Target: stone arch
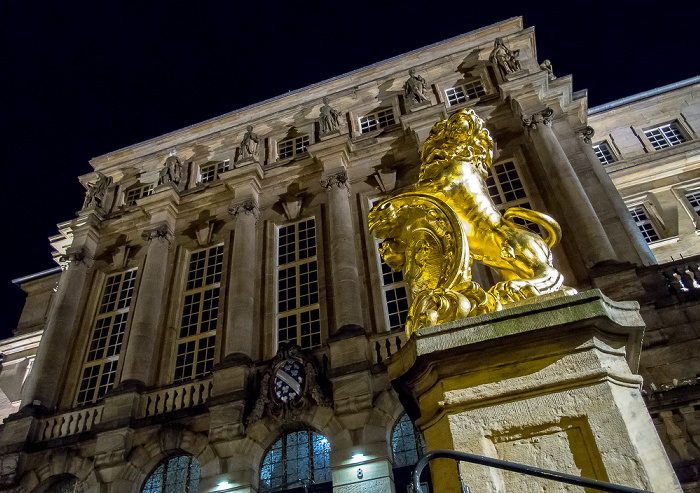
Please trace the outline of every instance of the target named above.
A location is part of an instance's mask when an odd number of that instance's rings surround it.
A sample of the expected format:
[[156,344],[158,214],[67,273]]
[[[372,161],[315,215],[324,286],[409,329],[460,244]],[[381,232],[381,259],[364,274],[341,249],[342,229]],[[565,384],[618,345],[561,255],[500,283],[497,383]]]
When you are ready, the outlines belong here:
[[86,493],[99,491],[99,483],[94,468],[94,462],[90,459],[79,456],[75,451],[68,449],[53,449],[42,454],[40,458],[31,461],[40,465],[25,472],[19,482],[16,493],[43,493],[50,485],[64,477],[75,477],[82,485],[82,491]]
[[221,463],[218,455],[209,443],[207,437],[203,434],[193,432],[177,426],[166,426],[153,431],[152,435],[146,443],[131,450],[127,459],[127,464],[122,473],[121,479],[131,484],[130,493],[139,493],[146,479],[159,463],[168,458],[177,455],[191,455],[199,461],[203,477],[215,475],[221,472]]

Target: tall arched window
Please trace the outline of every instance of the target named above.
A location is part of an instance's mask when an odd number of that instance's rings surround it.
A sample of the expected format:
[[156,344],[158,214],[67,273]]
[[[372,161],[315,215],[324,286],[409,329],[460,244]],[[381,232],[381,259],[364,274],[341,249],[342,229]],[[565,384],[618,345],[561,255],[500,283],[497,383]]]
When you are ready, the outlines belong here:
[[276,441],[270,448],[265,455],[262,463],[260,479],[260,492],[264,493],[284,491],[294,491],[301,487],[301,491],[318,492],[332,491],[332,479],[329,461],[330,445],[326,437],[310,430],[287,433]]
[[[421,435],[415,428],[408,415],[405,412],[397,421],[392,432],[392,436],[391,443],[394,461],[394,469],[393,469],[396,491],[406,491],[411,481],[410,477],[414,466],[418,461],[426,452],[426,447]],[[428,467],[426,467],[421,475],[421,483],[425,486],[424,491],[429,491],[430,486],[430,481]]]
[[197,493],[200,476],[200,465],[197,459],[191,456],[185,455],[170,458],[160,463],[152,473],[148,477],[142,488],[141,493]]

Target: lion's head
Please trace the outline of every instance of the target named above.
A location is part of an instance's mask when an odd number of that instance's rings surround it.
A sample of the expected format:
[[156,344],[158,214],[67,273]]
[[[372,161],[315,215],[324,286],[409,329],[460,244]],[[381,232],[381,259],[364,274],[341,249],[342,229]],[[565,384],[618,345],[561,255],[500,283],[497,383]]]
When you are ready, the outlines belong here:
[[422,164],[418,183],[425,183],[437,178],[442,174],[445,167],[455,162],[469,162],[479,174],[485,177],[489,168],[492,164],[493,150],[493,141],[483,121],[472,109],[456,112],[447,120],[440,121],[434,125],[423,146],[422,155]]

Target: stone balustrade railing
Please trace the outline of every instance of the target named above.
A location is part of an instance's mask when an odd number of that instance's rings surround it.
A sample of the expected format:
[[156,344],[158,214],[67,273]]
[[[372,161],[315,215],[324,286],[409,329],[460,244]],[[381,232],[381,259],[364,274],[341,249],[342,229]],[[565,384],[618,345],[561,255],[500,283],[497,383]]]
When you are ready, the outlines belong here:
[[700,255],[644,268],[638,270],[642,283],[651,299],[650,301],[662,301],[666,299],[676,299],[682,302],[696,300],[700,300]]
[[394,331],[387,333],[374,335],[371,341],[371,349],[373,356],[374,363],[386,364],[387,360],[403,346],[407,340],[405,331],[401,330],[402,331]]
[[141,396],[141,409],[138,417],[140,418],[158,415],[191,407],[205,403],[211,394],[212,382],[211,378],[204,380],[200,380],[157,390]]
[[96,425],[101,422],[104,405],[97,406],[73,411],[46,418],[40,419],[38,423],[35,441],[40,442],[69,436],[89,431]]

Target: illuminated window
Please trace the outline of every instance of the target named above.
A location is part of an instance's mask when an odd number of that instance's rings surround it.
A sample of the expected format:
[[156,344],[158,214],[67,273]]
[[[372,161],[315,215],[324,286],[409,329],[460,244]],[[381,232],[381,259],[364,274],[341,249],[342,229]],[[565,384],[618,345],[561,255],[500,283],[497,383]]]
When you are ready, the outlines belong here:
[[201,166],[200,167],[200,183],[206,183],[211,182],[218,179],[219,175],[231,169],[230,160],[226,160],[221,162],[207,163]]
[[309,136],[300,136],[302,137],[291,138],[283,140],[278,143],[278,158],[283,159],[290,158],[305,153],[310,143]]
[[175,373],[175,383],[208,374],[213,364],[214,356],[221,276],[223,256],[223,245],[219,245],[195,252],[191,254],[185,291],[183,311],[178,344]]
[[486,93],[484,88],[480,81],[472,81],[460,84],[446,90],[445,91],[449,106],[453,106],[465,102],[469,99],[475,99],[485,95]]
[[603,165],[610,164],[616,160],[607,141],[605,141],[598,144],[592,146],[593,150],[600,161]]
[[131,206],[135,205],[138,199],[151,195],[153,192],[154,185],[150,184],[136,187],[133,187],[126,192],[125,197],[125,206]]
[[[528,198],[517,170],[512,162],[506,162],[493,165],[488,171],[486,182],[488,192],[497,208],[502,212],[513,206],[531,209]],[[526,227],[539,234],[540,230],[536,224],[516,217],[513,221]]]
[[195,458],[191,456],[184,455],[167,459],[158,465],[154,471],[147,478],[141,490],[141,493],[197,493],[201,474],[199,461]]
[[329,463],[330,443],[324,436],[310,430],[304,430],[286,434],[272,445],[265,455],[262,463],[260,479],[260,491],[264,493],[288,490],[311,491],[332,491],[332,477]]
[[392,108],[388,108],[384,109],[381,109],[365,116],[360,117],[359,120],[362,135],[363,134],[395,124],[394,114]]
[[686,193],[685,197],[686,197],[690,204],[698,215],[700,215],[700,191],[695,191],[687,193]]
[[311,218],[296,223],[280,227],[277,231],[278,248],[277,263],[277,280],[278,344],[293,342],[303,349],[320,348],[321,342],[318,274],[315,219]]
[[77,400],[78,405],[94,402],[104,396],[106,392],[112,388],[115,380],[116,372],[131,301],[133,295],[136,273],[136,269],[111,275],[107,278],[103,291],[90,344],[83,369]]
[[655,230],[652,222],[648,215],[645,207],[641,205],[630,210],[630,212],[646,242],[649,243],[659,240],[659,237]]
[[681,130],[677,122],[674,122],[644,131],[644,132],[654,148],[654,149],[658,150],[680,144],[686,141],[686,139]]

